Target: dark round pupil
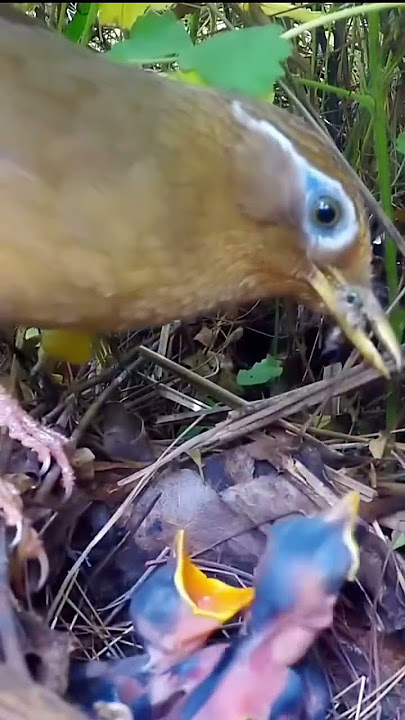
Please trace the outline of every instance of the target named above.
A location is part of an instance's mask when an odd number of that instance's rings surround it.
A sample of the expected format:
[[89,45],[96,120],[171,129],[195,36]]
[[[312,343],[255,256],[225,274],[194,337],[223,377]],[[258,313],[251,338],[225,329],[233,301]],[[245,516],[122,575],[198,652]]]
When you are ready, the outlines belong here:
[[349,304],[353,304],[357,302],[359,298],[358,297],[357,293],[353,292],[348,292],[346,299]]
[[337,210],[336,205],[332,199],[326,198],[319,198],[317,206],[315,212],[315,216],[318,222],[323,225],[329,226],[334,224],[337,218],[338,214]]

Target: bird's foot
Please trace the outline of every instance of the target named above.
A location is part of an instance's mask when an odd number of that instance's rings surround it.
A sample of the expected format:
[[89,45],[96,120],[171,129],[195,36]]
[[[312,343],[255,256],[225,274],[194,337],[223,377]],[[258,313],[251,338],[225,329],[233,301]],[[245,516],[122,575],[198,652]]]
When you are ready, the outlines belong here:
[[61,478],[66,497],[70,496],[74,483],[74,473],[66,452],[67,439],[57,432],[43,426],[29,415],[14,398],[10,396],[4,388],[0,386],[0,427],[6,427],[11,438],[19,442],[25,447],[36,453],[42,465],[42,474],[47,473],[53,457],[61,471]]

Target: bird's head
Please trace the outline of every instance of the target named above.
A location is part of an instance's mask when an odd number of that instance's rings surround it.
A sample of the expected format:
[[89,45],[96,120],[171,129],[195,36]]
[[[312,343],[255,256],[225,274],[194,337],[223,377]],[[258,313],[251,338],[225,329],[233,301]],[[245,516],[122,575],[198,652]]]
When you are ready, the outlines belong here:
[[270,528],[267,546],[256,570],[255,587],[255,598],[252,608],[250,625],[254,635],[259,636],[278,629],[275,635],[283,639],[280,652],[298,654],[294,661],[303,655],[321,630],[332,624],[334,605],[344,582],[355,578],[359,563],[359,550],[353,537],[359,502],[359,493],[350,493],[325,512],[313,517],[292,517],[278,521]]
[[393,358],[397,369],[401,366],[400,348],[394,333],[371,287],[371,246],[369,232],[368,214],[358,186],[339,154],[324,138],[320,129],[319,134],[286,111],[267,104],[236,98],[228,98],[228,111],[232,124],[231,141],[228,147],[230,162],[230,182],[233,187],[235,201],[246,220],[246,232],[255,247],[255,259],[251,256],[250,274],[246,274],[245,283],[254,285],[257,296],[289,295],[333,316],[347,337],[366,359],[385,376],[389,375],[385,362],[367,334],[370,328]]
[[184,530],[179,530],[176,535],[175,540],[174,556],[164,565],[156,569],[135,591],[131,599],[130,612],[131,620],[148,649],[153,664],[173,664],[204,645],[208,637],[217,630],[227,621],[250,606],[254,595],[253,589],[232,586],[218,579],[209,577],[197,567],[188,554],[186,548]]

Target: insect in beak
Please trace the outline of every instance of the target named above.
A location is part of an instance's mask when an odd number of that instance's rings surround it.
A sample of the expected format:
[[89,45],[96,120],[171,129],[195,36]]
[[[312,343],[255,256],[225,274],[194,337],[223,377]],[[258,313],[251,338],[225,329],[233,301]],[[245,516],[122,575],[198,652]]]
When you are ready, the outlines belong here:
[[314,266],[313,271],[309,278],[309,283],[315,291],[328,311],[335,319],[347,337],[366,360],[386,378],[390,378],[390,372],[385,361],[367,334],[366,327],[368,323],[378,339],[393,359],[397,371],[401,370],[402,364],[401,349],[394,332],[380,304],[370,288],[358,286],[350,286],[335,268],[329,267],[323,272]]

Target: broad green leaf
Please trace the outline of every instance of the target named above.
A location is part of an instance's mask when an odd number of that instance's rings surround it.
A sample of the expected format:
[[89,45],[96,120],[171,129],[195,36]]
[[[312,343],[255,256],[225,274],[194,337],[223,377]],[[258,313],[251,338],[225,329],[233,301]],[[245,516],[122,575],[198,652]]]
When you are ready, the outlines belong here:
[[271,17],[279,15],[280,16],[288,17],[298,22],[304,23],[312,20],[322,15],[321,11],[314,11],[304,8],[297,8],[294,4],[286,3],[260,3],[262,10],[266,15]]
[[275,81],[284,73],[280,64],[288,57],[291,49],[288,41],[280,37],[282,29],[279,25],[272,23],[265,27],[246,28],[241,30],[225,31],[200,43],[181,53],[179,60],[180,69],[185,72],[195,70],[207,84],[223,90],[237,92],[260,97],[266,97],[272,89]]
[[90,7],[90,3],[78,3],[76,12],[74,16],[71,21],[64,27],[63,33],[67,38],[76,43],[79,41],[82,36],[84,29],[85,28]]
[[398,136],[396,146],[397,144],[397,150],[401,153],[405,155],[405,133],[403,133]]
[[187,50],[193,45],[182,21],[177,20],[172,11],[168,11],[162,14],[158,14],[150,10],[136,21],[131,30],[131,37],[127,40],[115,44],[109,52],[109,57],[118,62],[130,64],[135,63],[140,64],[158,62],[167,57],[177,57],[183,50]]
[[154,11],[165,10],[170,7],[174,3],[100,3],[99,10],[99,18],[101,25],[116,26],[124,30],[131,28],[137,18],[143,15],[147,9],[153,7]]
[[236,380],[239,386],[246,387],[271,383],[273,381],[281,376],[283,372],[282,363],[276,358],[269,355],[260,362],[256,363],[248,370],[241,370],[238,372]]

